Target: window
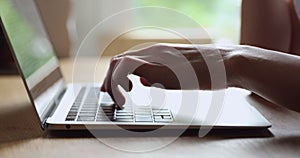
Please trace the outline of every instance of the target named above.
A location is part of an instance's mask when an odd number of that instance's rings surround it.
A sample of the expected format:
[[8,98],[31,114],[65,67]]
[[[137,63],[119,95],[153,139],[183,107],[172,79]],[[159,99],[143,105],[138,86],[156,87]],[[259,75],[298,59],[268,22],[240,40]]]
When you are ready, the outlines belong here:
[[[190,0],[186,1],[174,0],[116,0],[112,1],[102,0],[88,0],[90,1],[73,0],[73,16],[76,28],[75,35],[75,48],[79,44],[86,35],[96,24],[109,17],[128,9],[132,9],[136,7],[142,7],[153,6],[169,8],[182,13],[198,23],[206,29],[215,43],[230,44],[239,44],[240,28],[240,18],[241,0]],[[115,32],[126,31],[130,25],[133,25],[147,21],[153,21],[168,25],[168,28],[191,30],[196,26],[183,25],[188,28],[182,28],[182,21],[178,20],[176,21],[174,16],[163,18],[154,14],[153,16],[140,14],[134,14],[134,16],[118,20],[118,22],[107,28],[107,30],[102,29],[94,34],[99,34],[99,40],[97,47],[105,47],[108,40]],[[109,55],[114,55],[122,52],[131,47],[134,42],[129,38],[125,43],[129,41],[128,47],[123,41],[111,46],[114,49],[108,49]],[[96,50],[94,51],[85,51],[83,55],[96,55],[98,48],[93,49],[93,46],[89,46],[91,50]],[[147,34],[142,34],[144,38]],[[116,54],[111,54],[112,51]]]
[[[131,3],[132,7],[136,7],[155,6],[164,7],[173,9],[183,13],[190,17],[201,25],[205,27],[205,28],[213,38],[216,43],[231,43],[237,44],[239,43],[240,27],[240,16],[241,0],[190,0],[186,1],[174,0],[132,0]],[[169,23],[170,21],[169,19],[165,19],[154,17],[148,16],[147,18],[142,15],[134,17],[133,21],[137,23],[140,21],[145,20],[151,20],[153,21],[158,20],[162,23]],[[177,27],[176,21],[175,23],[170,23],[171,27]]]

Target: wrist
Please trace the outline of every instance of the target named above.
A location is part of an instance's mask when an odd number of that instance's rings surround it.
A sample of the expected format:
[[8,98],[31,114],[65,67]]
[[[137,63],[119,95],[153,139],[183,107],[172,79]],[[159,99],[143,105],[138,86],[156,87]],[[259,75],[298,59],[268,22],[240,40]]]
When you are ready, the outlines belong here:
[[241,45],[238,45],[234,46],[230,47],[232,48],[222,49],[220,51],[223,57],[224,64],[226,72],[227,82],[227,87],[232,87],[245,88],[245,86],[243,80],[244,68],[247,60],[245,54],[247,54],[251,48],[250,46]]

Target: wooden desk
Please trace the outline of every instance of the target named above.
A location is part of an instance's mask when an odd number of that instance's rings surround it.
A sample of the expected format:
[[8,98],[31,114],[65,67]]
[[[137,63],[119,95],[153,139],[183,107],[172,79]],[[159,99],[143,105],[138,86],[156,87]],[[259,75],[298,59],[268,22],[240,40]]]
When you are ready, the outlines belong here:
[[[264,131],[261,135],[252,135],[253,133],[246,131],[233,134],[227,132],[214,134],[201,138],[194,136],[182,136],[172,143],[164,147],[154,151],[141,153],[136,153],[126,152],[114,149],[92,137],[64,138],[51,137],[45,132],[40,129],[38,120],[34,113],[33,107],[30,104],[25,92],[21,79],[17,76],[0,76],[0,157],[6,158],[11,157],[28,157],[32,158],[47,157],[51,158],[56,157],[70,157],[74,158],[81,157],[137,157],[199,157],[203,156],[208,157],[299,157],[300,153],[300,114],[272,104],[265,101],[259,97],[253,96],[248,97],[249,102],[255,106],[274,126],[268,130],[270,133]],[[107,137],[100,139],[125,147],[131,147],[131,149],[137,149],[141,146],[149,145],[150,146],[167,142],[170,137],[141,137],[137,138],[131,137]],[[72,70],[73,64],[71,60],[62,60],[62,69],[66,77],[67,81],[72,81]],[[85,72],[95,59],[83,59],[78,61],[82,72]],[[99,73],[99,82],[103,77],[103,73]],[[84,77],[77,79],[84,81]],[[105,71],[104,66],[102,71]]]

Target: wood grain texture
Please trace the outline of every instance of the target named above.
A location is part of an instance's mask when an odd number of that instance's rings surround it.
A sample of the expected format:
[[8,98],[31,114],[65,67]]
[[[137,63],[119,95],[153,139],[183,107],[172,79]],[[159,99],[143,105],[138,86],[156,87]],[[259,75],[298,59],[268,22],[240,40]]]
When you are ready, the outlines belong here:
[[[165,146],[161,145],[170,141],[171,137],[103,137],[98,139],[90,137],[57,137],[49,135],[47,132],[41,130],[38,119],[34,114],[33,108],[29,102],[21,80],[18,76],[0,76],[0,158],[16,157],[20,158],[24,157],[33,158],[47,157],[51,158],[56,157],[73,157],[71,158],[84,157],[88,158],[97,157],[194,157],[292,157],[299,157],[300,153],[300,114],[296,112],[288,110],[268,102],[259,97],[252,95],[248,97],[248,101],[260,111],[273,125],[269,130],[258,134],[251,131],[241,131],[229,132],[223,131],[214,133],[202,138],[195,136],[188,135],[177,138],[175,141]],[[67,81],[72,81],[73,69],[73,61],[65,59],[61,62],[63,73],[66,77]],[[83,59],[78,61],[81,66],[82,73],[94,65],[96,59]],[[119,150],[121,148],[133,151],[141,150],[144,147],[154,147],[159,148],[153,151],[147,151],[139,153]],[[101,62],[101,67],[103,72],[107,68],[104,63],[109,61],[106,58],[105,62]],[[104,73],[97,73],[97,80],[102,81]],[[83,76],[80,80],[89,82],[90,78],[84,79]]]

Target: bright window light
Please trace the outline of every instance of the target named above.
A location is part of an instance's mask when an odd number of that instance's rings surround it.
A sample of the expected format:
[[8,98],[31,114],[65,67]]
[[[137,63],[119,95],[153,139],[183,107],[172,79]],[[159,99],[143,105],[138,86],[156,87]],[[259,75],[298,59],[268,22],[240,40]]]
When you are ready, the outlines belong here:
[[[204,27],[209,33],[212,37],[215,43],[230,44],[239,44],[240,28],[240,20],[241,0],[190,0],[186,1],[174,0],[131,0],[131,6],[135,7],[156,6],[170,8],[183,13],[190,17]],[[138,23],[143,20],[151,20],[156,21],[158,20],[162,23],[170,23],[170,27],[178,27],[176,23],[170,21],[170,19],[167,19],[155,17],[148,17],[146,18],[142,15],[138,15],[135,17],[133,17],[133,22]]]

